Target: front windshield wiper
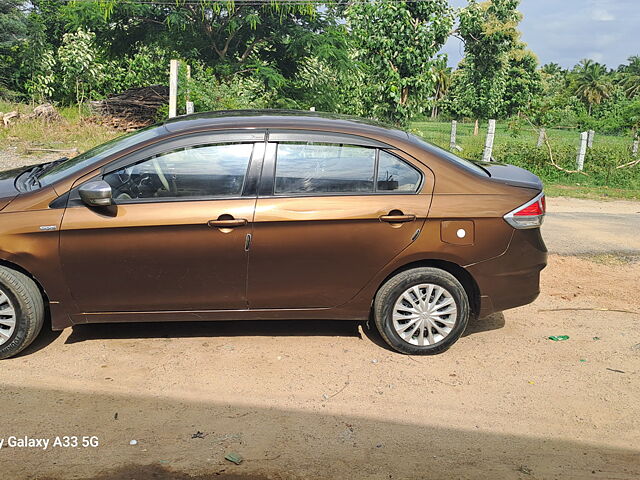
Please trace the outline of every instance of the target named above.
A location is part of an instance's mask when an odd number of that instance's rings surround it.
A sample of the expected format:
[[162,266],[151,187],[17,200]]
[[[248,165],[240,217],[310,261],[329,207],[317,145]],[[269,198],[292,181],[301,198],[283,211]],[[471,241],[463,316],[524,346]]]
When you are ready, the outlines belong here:
[[30,191],[42,187],[39,179],[41,175],[53,167],[63,162],[68,160],[68,157],[62,157],[56,160],[38,165],[29,170],[26,171],[16,179],[16,188],[18,185],[18,180],[20,180],[21,184],[25,191]]

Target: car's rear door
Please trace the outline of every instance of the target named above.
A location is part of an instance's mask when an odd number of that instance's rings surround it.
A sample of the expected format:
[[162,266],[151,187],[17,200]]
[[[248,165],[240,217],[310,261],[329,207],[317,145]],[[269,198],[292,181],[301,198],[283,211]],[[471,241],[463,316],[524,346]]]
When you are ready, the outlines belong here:
[[375,274],[404,249],[418,236],[429,211],[434,178],[428,169],[419,169],[406,155],[378,142],[361,137],[310,132],[270,132],[267,146],[254,222],[253,240],[250,252],[248,294],[250,309],[324,308],[341,305],[353,297]]
[[72,194],[61,225],[60,250],[63,270],[73,296],[82,312],[121,312],[247,309],[246,288],[247,262],[246,240],[252,228],[258,175],[264,151],[264,131],[248,134],[209,134],[182,138],[151,147],[109,165],[93,179],[102,178],[111,185],[115,202],[111,207],[88,208]]

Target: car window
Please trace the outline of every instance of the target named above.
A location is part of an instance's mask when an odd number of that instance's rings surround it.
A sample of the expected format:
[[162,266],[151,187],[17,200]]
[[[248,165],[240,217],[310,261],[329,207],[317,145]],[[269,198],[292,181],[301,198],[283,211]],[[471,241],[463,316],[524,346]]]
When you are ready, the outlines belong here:
[[412,192],[417,191],[421,180],[421,176],[415,168],[402,161],[393,155],[384,151],[380,151],[378,167],[377,186],[377,191],[389,191]]
[[348,145],[301,143],[279,143],[277,148],[275,182],[275,194],[306,193],[352,193],[373,192],[376,149]]
[[240,196],[253,148],[253,144],[219,144],[185,148],[163,153],[112,172],[104,176],[104,180],[111,185],[113,198],[122,201],[139,199],[203,197]]

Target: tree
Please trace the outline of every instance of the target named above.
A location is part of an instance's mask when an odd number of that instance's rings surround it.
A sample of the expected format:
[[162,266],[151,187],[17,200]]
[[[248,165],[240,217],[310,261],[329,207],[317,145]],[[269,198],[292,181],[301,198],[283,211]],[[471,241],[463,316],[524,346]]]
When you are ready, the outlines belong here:
[[629,64],[621,68],[621,83],[625,91],[626,96],[631,99],[640,94],[640,56],[635,55],[628,58]]
[[339,22],[334,7],[319,9],[315,1],[295,1],[241,2],[210,0],[193,1],[187,0],[176,0],[172,2],[150,2],[133,11],[125,9],[126,4],[115,0],[102,3],[111,29],[110,52],[112,59],[122,47],[118,45],[132,36],[129,26],[124,37],[117,26],[122,23],[115,18],[126,18],[126,26],[132,25],[140,44],[154,44],[167,51],[175,51],[178,56],[194,65],[198,63],[215,75],[218,82],[225,83],[237,75],[243,78],[251,77],[259,80],[281,100],[276,106],[295,107],[299,99],[306,96],[297,83],[303,69],[307,72],[314,58],[317,64],[340,73],[353,66],[348,54],[344,32],[344,22]]
[[[243,2],[208,0],[187,0],[136,2],[113,0],[87,1],[31,0],[25,15],[29,21],[28,37],[18,53],[13,54],[11,86],[26,96],[33,98],[47,97],[54,101],[70,102],[76,99],[76,86],[95,96],[107,95],[133,86],[142,86],[167,80],[166,74],[169,58],[180,58],[197,70],[215,76],[215,85],[227,85],[237,79],[239,83],[254,85],[253,81],[261,82],[270,93],[265,98],[275,99],[271,106],[333,105],[337,109],[336,92],[325,92],[317,82],[313,93],[323,97],[317,103],[299,79],[310,76],[314,66],[320,66],[327,78],[344,76],[345,71],[353,70],[353,62],[346,44],[345,22],[339,18],[339,2],[320,9],[315,1],[287,1]],[[92,32],[93,63],[99,75],[72,82],[69,75],[72,56],[67,57],[67,65],[63,70],[58,53],[70,49],[64,43],[64,36],[79,31]]]
[[27,32],[27,22],[25,2],[21,0],[0,0],[0,52],[3,52],[10,48],[16,43],[25,39]]
[[58,51],[58,60],[62,73],[61,78],[62,82],[66,87],[65,91],[75,93],[75,97],[67,100],[72,100],[80,104],[91,94],[92,88],[96,81],[99,75],[100,65],[96,62],[97,56],[97,51],[95,45],[95,33],[79,30],[74,33],[68,33],[63,36],[63,42]]
[[[158,36],[162,46],[179,51],[184,58],[197,58],[207,65],[214,67],[222,74],[228,74],[243,69],[257,57],[277,66],[287,74],[296,68],[295,62],[291,62],[292,56],[296,58],[298,53],[313,41],[309,36],[314,33],[321,34],[326,26],[327,15],[321,15],[314,2],[297,1],[241,2],[210,0],[175,0],[171,2],[147,2],[146,7],[133,11],[125,10],[126,3],[115,0],[105,0],[101,5],[108,18],[126,16],[127,24],[133,23],[141,33],[142,38],[150,39],[149,34]],[[111,28],[118,28],[118,22],[109,21]],[[117,40],[123,37],[115,31]],[[125,36],[130,36],[128,29]]]
[[587,105],[589,114],[591,114],[593,105],[599,105],[610,96],[613,86],[607,74],[607,70],[603,65],[588,59],[584,59],[575,68],[573,74],[573,86],[575,94]]
[[10,83],[11,73],[15,66],[15,57],[13,53],[18,45],[26,39],[28,30],[25,2],[20,0],[0,0],[0,62],[4,67],[0,69],[0,86]]
[[530,110],[533,102],[539,96],[542,91],[542,80],[541,75],[537,68],[538,66],[538,61],[534,53],[528,49],[524,43],[519,42],[513,50],[509,54],[509,59],[506,78],[504,95],[501,110],[501,114],[508,117],[516,114],[524,110]]
[[553,63],[548,63],[542,66],[540,69],[542,73],[548,75],[552,76],[561,75],[565,73],[565,71],[559,64],[555,63],[551,62]]
[[438,117],[438,110],[440,105],[446,97],[450,88],[452,80],[452,68],[447,66],[447,57],[445,56],[440,58],[432,68],[432,72],[435,80],[435,90],[431,115],[432,119]]
[[517,29],[521,16],[517,9],[520,0],[490,0],[482,2],[470,0],[469,5],[460,11],[458,34],[464,42],[465,54],[461,68],[461,74],[457,76],[456,100],[459,104],[458,110],[469,113],[477,118],[490,118],[498,116],[501,110],[507,84],[510,54],[518,44],[520,34]]
[[570,89],[568,79],[569,72],[558,65],[551,63],[540,68],[541,84],[542,89],[535,106],[535,109],[529,113],[531,119],[538,125],[550,127],[558,125],[567,126],[576,124],[576,115],[578,114],[573,107],[576,105],[581,109],[584,107]]
[[346,11],[346,15],[357,57],[363,64],[367,80],[370,84],[371,115],[398,124],[404,124],[413,116],[424,111],[428,101],[435,91],[436,79],[432,69],[438,62],[437,54],[447,39],[453,24],[453,13],[446,0],[432,0],[428,2],[371,0],[352,2]]

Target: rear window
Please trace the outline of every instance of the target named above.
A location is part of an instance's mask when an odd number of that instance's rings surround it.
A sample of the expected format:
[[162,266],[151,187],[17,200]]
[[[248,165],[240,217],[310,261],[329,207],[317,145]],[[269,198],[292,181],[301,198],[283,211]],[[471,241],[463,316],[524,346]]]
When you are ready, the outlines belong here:
[[490,176],[488,172],[485,169],[473,162],[462,158],[450,152],[428,142],[417,136],[412,134],[408,134],[410,138],[420,144],[421,147],[437,156],[444,158],[466,169],[483,176]]
[[377,190],[381,191],[416,192],[421,182],[421,175],[415,168],[402,161],[393,155],[384,151],[379,151],[379,158],[377,184]]
[[331,144],[279,143],[277,151],[275,185],[275,194],[282,194],[301,193],[305,194],[322,193],[352,193],[373,192],[376,149],[355,146]]

